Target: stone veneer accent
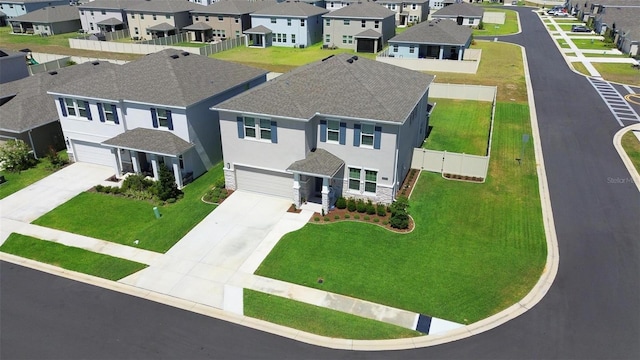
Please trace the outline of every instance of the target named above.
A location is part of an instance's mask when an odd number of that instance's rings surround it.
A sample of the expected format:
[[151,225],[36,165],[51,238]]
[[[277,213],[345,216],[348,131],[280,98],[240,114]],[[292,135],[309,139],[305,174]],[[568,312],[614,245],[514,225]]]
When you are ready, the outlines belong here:
[[367,200],[370,200],[374,203],[380,203],[388,205],[392,203],[394,199],[393,196],[393,189],[389,187],[383,187],[378,185],[376,189],[376,196],[369,196],[362,194],[358,194],[350,193],[348,189],[348,178],[343,181],[342,195],[341,196],[347,199],[351,198]]
[[236,182],[235,173],[234,169],[229,169],[225,168],[223,169],[225,181],[225,187],[230,190],[236,190]]

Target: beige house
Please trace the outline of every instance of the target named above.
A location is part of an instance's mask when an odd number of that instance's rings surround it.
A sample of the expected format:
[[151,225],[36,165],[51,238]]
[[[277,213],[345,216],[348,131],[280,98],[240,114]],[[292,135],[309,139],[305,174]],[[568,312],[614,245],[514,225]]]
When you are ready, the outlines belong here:
[[192,24],[190,11],[205,8],[204,6],[186,1],[156,0],[152,1],[143,1],[130,4],[125,10],[127,21],[130,31],[131,37],[146,40],[174,35],[182,31],[183,28]]
[[193,24],[183,28],[191,33],[191,40],[204,42],[222,40],[229,38],[243,36],[243,32],[251,27],[251,20],[250,13],[259,9],[275,4],[274,0],[260,1],[234,0],[219,0],[208,6],[203,7],[199,7],[191,12]]
[[323,30],[324,34],[323,43],[324,47],[334,48],[335,47],[355,50],[359,52],[375,53],[382,50],[387,41],[395,35],[395,12],[381,5],[375,3],[365,2],[350,5],[323,15],[324,26]]

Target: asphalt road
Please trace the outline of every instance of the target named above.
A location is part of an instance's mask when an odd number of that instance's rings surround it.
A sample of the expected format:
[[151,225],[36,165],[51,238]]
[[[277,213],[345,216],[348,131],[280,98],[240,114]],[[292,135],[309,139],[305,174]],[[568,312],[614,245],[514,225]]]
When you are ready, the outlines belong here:
[[541,23],[526,9],[519,8],[524,34],[502,38],[524,45],[527,51],[559,245],[560,261],[558,276],[545,298],[527,313],[493,330],[459,341],[429,348],[389,352],[366,352],[336,351],[305,344],[147,301],[49,275],[7,263],[0,263],[0,359],[26,358],[33,359],[56,358],[154,359],[163,358],[185,359],[204,358],[227,359],[317,359],[369,358],[438,359],[634,359],[640,357],[640,196],[612,145],[613,135],[620,127],[586,79],[570,71]]

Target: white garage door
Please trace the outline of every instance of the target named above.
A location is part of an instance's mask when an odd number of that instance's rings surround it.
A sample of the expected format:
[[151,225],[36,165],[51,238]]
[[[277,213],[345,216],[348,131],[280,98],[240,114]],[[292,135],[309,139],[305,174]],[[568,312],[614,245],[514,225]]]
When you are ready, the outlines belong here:
[[236,180],[238,189],[272,195],[289,199],[293,198],[293,175],[252,168],[236,167]]
[[113,166],[114,162],[114,156],[111,152],[110,148],[104,147],[99,144],[97,144],[79,141],[73,141],[74,154],[76,161],[80,162],[84,162],[98,164],[108,166]]

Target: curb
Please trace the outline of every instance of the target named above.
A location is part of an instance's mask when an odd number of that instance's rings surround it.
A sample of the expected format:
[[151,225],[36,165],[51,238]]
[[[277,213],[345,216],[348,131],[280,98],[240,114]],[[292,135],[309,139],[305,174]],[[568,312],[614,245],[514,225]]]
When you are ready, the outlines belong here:
[[635,184],[640,192],[640,175],[626,152],[622,146],[621,141],[623,135],[629,131],[635,130],[640,131],[640,123],[627,126],[621,129],[614,135],[613,140],[613,144],[621,159],[629,172],[631,179]]

